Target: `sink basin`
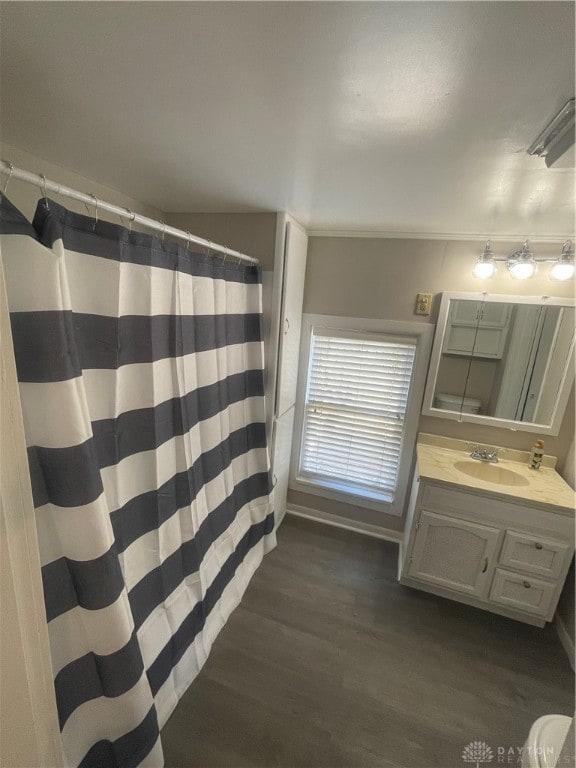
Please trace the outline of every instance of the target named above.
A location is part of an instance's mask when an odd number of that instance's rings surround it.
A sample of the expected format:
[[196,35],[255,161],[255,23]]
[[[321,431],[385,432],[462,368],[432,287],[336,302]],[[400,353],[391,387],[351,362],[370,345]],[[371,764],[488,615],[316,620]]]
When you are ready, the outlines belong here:
[[487,463],[474,460],[455,461],[454,465],[455,469],[475,479],[502,486],[529,486],[529,480],[519,473],[496,464]]

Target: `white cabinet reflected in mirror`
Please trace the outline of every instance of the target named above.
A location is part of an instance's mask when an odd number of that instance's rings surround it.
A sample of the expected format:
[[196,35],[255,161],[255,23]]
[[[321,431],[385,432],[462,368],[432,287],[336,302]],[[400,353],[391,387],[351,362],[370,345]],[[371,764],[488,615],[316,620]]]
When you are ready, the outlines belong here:
[[574,383],[575,301],[570,299],[508,296],[471,293],[444,293],[442,297],[423,406],[424,415],[554,435],[558,434],[568,399]]

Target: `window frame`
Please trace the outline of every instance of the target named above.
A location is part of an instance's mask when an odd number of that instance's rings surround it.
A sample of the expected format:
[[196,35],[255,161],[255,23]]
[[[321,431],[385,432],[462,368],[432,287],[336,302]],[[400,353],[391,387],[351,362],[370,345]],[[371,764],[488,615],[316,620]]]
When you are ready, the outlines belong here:
[[[411,471],[434,329],[432,323],[345,317],[329,315],[303,314],[295,411],[294,436],[292,448],[289,483],[289,489],[398,516],[403,513],[409,477]],[[341,483],[300,475],[299,470],[305,412],[305,400],[310,360],[311,338],[315,328],[324,332],[355,333],[365,333],[367,338],[377,336],[392,338],[399,343],[404,339],[412,343],[416,340],[412,378],[407,403],[397,482],[393,500],[374,499],[374,494],[363,494],[343,488]]]

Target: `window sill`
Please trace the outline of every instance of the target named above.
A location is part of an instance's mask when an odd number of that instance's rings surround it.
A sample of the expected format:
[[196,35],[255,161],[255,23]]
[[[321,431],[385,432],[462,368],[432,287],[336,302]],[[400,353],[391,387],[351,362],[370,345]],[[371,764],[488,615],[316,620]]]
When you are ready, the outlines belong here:
[[350,488],[341,483],[311,479],[304,476],[299,476],[290,479],[289,485],[290,489],[304,493],[315,495],[343,503],[352,504],[356,506],[378,511],[391,515],[402,515],[402,510],[397,508],[392,494],[378,495],[373,492]]

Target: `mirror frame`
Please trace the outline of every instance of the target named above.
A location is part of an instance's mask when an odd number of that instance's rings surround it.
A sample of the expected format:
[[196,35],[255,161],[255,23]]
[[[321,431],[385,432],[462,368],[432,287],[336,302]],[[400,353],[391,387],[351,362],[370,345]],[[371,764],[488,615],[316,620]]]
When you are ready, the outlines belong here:
[[570,307],[576,307],[576,299],[542,296],[522,296],[467,292],[443,292],[436,327],[423,402],[422,415],[430,416],[463,422],[521,431],[558,436],[574,380],[575,352],[575,332],[562,376],[559,393],[551,422],[547,425],[503,419],[498,417],[449,411],[434,407],[434,397],[451,300],[485,301],[507,303]]

